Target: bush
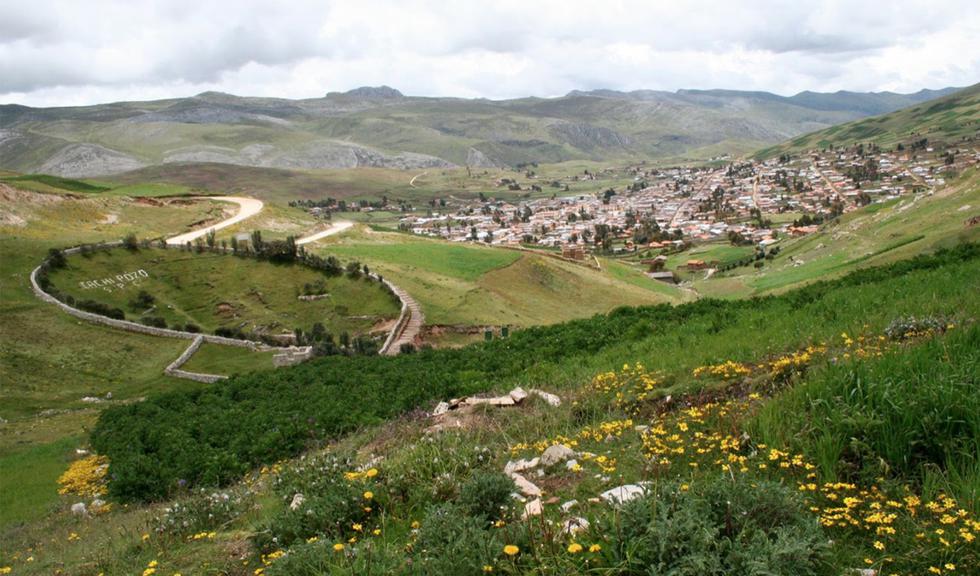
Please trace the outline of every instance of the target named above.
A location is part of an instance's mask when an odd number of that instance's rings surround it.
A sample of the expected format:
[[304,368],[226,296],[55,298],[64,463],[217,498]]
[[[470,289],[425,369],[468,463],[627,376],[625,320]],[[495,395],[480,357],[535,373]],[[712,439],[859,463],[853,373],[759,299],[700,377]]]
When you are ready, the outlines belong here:
[[113,308],[103,303],[92,300],[82,300],[77,302],[76,308],[86,311],[105,316],[111,318],[121,320],[125,320],[125,315],[124,311],[118,308]]
[[815,517],[806,512],[799,497],[789,488],[779,483],[764,481],[733,480],[722,477],[683,489],[677,484],[665,484],[657,493],[626,503],[618,514],[602,519],[591,529],[612,538],[612,552],[619,567],[618,574],[696,576],[714,574],[731,576],[765,574],[791,574],[803,576],[831,573],[828,558],[829,542],[822,534]]
[[184,331],[192,333],[199,333],[203,330],[199,326],[193,323],[187,323],[184,327]]
[[421,525],[416,543],[413,548],[413,559],[419,573],[434,575],[457,576],[478,575],[483,574],[484,565],[492,565],[502,546],[494,533],[486,529],[483,520],[469,515],[461,507],[451,504],[442,504],[430,508]]
[[146,310],[154,306],[155,301],[155,297],[145,290],[140,290],[134,299],[130,301],[130,306],[135,310]]
[[516,489],[513,480],[503,473],[478,471],[462,486],[459,503],[461,507],[471,516],[481,519],[488,524],[500,518],[512,500],[511,495]]
[[167,328],[167,324],[165,318],[152,316],[150,317],[145,317],[140,320],[142,324],[152,327],[159,328]]

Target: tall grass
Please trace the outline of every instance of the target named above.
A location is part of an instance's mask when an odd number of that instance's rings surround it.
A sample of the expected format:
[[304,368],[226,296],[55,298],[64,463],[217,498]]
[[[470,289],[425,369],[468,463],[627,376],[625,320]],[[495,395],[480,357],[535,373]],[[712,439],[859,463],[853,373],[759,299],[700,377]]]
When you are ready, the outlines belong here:
[[980,347],[980,328],[977,324],[952,330],[949,335],[920,345],[895,350],[879,358],[833,363],[810,377],[805,383],[787,391],[767,405],[754,421],[754,429],[766,443],[792,446],[815,457],[825,480],[860,480],[872,482],[881,476],[921,485],[927,496],[946,491],[976,512],[980,490]]

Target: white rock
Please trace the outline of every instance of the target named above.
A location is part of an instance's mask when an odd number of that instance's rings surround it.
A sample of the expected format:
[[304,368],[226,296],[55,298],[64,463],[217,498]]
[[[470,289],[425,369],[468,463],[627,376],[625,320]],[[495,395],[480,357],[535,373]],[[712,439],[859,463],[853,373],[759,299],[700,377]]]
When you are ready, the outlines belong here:
[[70,509],[73,515],[87,515],[87,509],[85,503],[79,502],[72,505]]
[[89,451],[86,449],[77,448],[75,451],[76,455],[83,456],[88,455]]
[[515,403],[520,403],[528,397],[528,393],[523,389],[521,387],[517,387],[509,392],[509,396],[513,399]]
[[641,434],[645,433],[649,430],[649,426],[647,425],[638,425],[634,427],[635,431]]
[[550,466],[566,460],[575,456],[575,452],[570,448],[561,444],[556,444],[547,448],[540,458],[541,465],[546,466]]
[[446,413],[450,410],[450,405],[446,402],[439,402],[433,411],[431,416],[438,416]]
[[647,491],[645,487],[635,484],[629,484],[613,488],[602,493],[600,497],[607,502],[614,504],[625,503],[645,494]]
[[537,389],[531,389],[529,393],[536,395],[541,398],[547,403],[552,406],[557,407],[561,405],[561,399],[556,395]]
[[103,507],[106,504],[104,500],[97,498],[90,503],[90,508],[95,509]]
[[289,509],[294,511],[301,507],[305,501],[305,497],[302,493],[298,493],[294,495],[289,506]]
[[573,499],[569,501],[562,503],[560,507],[563,512],[567,512],[574,507],[578,505],[578,501]]
[[514,474],[510,475],[518,489],[523,495],[531,497],[538,497],[542,495],[541,489],[521,475],[514,472]]
[[566,461],[565,465],[568,470],[574,470],[578,465],[577,460],[573,459],[569,459],[571,460]]
[[562,527],[561,532],[564,535],[574,535],[588,528],[589,527],[589,523],[587,519],[579,517],[574,517],[565,520]]
[[86,396],[81,399],[81,402],[88,403],[98,403],[102,401],[102,399],[97,397]]
[[525,505],[524,510],[522,516],[523,520],[533,516],[540,516],[543,512],[543,506],[542,502],[540,498],[536,498]]
[[530,460],[522,459],[515,461],[508,461],[504,469],[504,474],[510,475],[517,472],[521,472],[535,468],[539,463],[539,458],[536,457]]
[[877,576],[878,572],[877,570],[869,568],[856,568],[851,571],[859,576]]

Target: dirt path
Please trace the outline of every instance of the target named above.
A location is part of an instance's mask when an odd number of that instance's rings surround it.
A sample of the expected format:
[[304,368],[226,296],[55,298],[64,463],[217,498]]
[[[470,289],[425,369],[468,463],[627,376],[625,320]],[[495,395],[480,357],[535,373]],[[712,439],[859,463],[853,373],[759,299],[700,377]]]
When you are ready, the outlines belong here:
[[416,179],[417,179],[424,176],[429,172],[426,171],[422,173],[417,175],[416,175],[411,179],[409,183],[412,188],[417,188],[415,184]]
[[332,223],[328,229],[306,236],[296,240],[296,245],[302,245],[313,242],[328,236],[339,233],[352,227],[354,222],[346,221],[338,221]]
[[263,202],[257,199],[242,197],[219,196],[215,197],[199,197],[195,199],[213,200],[239,204],[240,208],[239,212],[234,216],[211,226],[183,234],[167,239],[167,244],[179,246],[195,240],[206,235],[211,231],[216,231],[236,224],[261,212],[264,206]]

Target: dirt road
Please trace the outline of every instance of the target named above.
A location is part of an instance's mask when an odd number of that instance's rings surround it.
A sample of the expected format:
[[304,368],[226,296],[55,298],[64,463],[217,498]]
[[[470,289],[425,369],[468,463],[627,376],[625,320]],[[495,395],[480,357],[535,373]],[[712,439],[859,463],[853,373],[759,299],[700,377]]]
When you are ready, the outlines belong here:
[[263,202],[257,199],[242,197],[219,196],[215,197],[200,197],[195,199],[201,199],[228,202],[238,204],[240,208],[239,212],[234,216],[211,226],[183,234],[167,239],[167,244],[179,246],[195,240],[206,235],[212,230],[216,231],[236,224],[261,212],[264,206]]

